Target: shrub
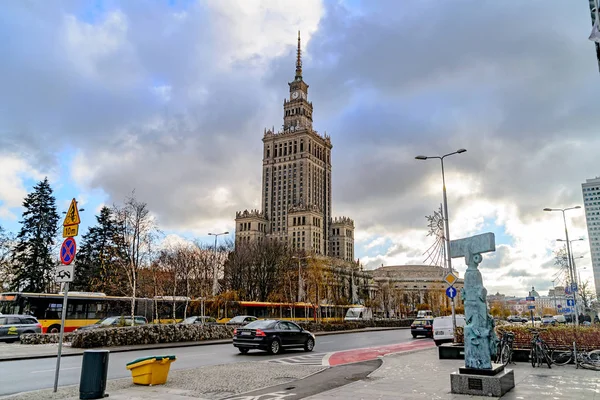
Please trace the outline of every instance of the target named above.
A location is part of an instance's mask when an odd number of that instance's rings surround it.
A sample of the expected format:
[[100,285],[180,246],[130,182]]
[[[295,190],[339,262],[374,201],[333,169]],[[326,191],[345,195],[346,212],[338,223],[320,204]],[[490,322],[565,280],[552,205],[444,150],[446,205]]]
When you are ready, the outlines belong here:
[[[31,345],[46,344],[58,343],[60,335],[56,333],[45,334],[29,333],[20,335],[21,344],[27,344]],[[74,333],[64,333],[63,339],[63,343],[67,342],[71,342]]]
[[[114,327],[102,328],[65,334],[65,342],[71,342],[73,348],[113,347],[146,344],[169,343],[224,339],[231,339],[234,328],[224,325],[204,325],[162,324],[150,324],[140,326]],[[351,330],[378,327],[409,327],[413,320],[374,320],[372,321],[362,321],[327,323],[304,322],[299,324],[304,328],[312,332],[325,332]],[[22,343],[33,344],[58,343],[59,334],[28,334],[22,336]]]
[[[567,349],[572,348],[573,342],[575,340],[579,349],[586,350],[592,350],[600,348],[600,328],[594,326],[584,327],[580,327],[576,330],[571,326],[561,325],[563,326],[535,327],[540,332],[540,336],[548,345],[552,349]],[[500,340],[503,331],[508,331],[513,333],[515,337],[513,347],[520,349],[530,349],[530,344],[532,337],[531,328],[526,326],[512,325],[502,325],[496,327],[496,334]],[[456,334],[456,344],[464,344],[464,333],[462,327],[457,327]]]

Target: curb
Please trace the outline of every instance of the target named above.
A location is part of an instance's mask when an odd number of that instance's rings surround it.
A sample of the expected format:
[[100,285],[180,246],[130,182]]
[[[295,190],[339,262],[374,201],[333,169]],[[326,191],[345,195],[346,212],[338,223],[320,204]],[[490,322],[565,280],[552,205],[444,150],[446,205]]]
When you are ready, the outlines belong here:
[[[165,348],[177,348],[197,346],[204,346],[222,344],[228,344],[232,343],[232,339],[224,339],[220,340],[201,341],[191,342],[183,342],[163,343],[144,345],[136,345],[136,347],[97,348],[82,349],[75,352],[63,353],[60,357],[82,356],[85,350],[102,349],[107,349],[112,353],[117,353],[144,350],[160,349]],[[410,327],[377,327],[373,328],[357,329],[350,330],[323,332],[314,332],[315,336],[323,336],[343,334],[371,332],[393,330],[410,329]],[[57,357],[57,354],[35,354],[33,355],[27,355],[0,357],[0,363],[4,362],[36,359],[53,358]]]

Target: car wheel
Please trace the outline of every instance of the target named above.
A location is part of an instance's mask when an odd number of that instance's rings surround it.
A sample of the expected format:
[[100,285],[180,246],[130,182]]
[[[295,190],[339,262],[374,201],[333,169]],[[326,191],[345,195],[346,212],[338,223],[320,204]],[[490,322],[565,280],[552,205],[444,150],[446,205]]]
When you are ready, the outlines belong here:
[[304,350],[307,352],[311,352],[314,348],[315,342],[313,338],[309,337],[304,346]]
[[47,333],[60,333],[60,325],[56,324],[51,326],[47,329]]
[[276,355],[274,354],[279,354],[281,351],[281,345],[279,340],[278,339],[274,339],[271,343],[269,350],[270,353]]
[[413,339],[416,339],[417,337],[417,335],[416,334],[412,334]]
[[247,348],[238,348],[239,352],[242,354],[247,354],[249,351],[249,349]]

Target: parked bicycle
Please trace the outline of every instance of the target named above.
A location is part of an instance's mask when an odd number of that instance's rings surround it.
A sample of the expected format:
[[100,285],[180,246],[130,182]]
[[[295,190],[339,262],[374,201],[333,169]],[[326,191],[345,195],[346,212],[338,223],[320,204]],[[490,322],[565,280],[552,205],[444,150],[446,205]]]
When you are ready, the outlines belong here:
[[577,349],[576,342],[573,342],[573,348],[568,350],[553,350],[551,354],[551,359],[554,364],[561,366],[566,365],[573,361],[575,362],[576,368],[582,367],[582,368],[600,371],[600,350],[593,350],[588,352],[584,351],[578,351]]
[[531,341],[530,360],[533,368],[535,368],[537,364],[539,368],[545,362],[548,366],[548,368],[551,368],[552,361],[551,356],[551,352],[548,346],[540,337],[540,332],[536,330],[531,329],[533,336]]
[[514,339],[514,333],[505,330],[502,334],[501,340],[498,349],[496,357],[496,363],[500,363],[505,366],[512,362],[513,349]]

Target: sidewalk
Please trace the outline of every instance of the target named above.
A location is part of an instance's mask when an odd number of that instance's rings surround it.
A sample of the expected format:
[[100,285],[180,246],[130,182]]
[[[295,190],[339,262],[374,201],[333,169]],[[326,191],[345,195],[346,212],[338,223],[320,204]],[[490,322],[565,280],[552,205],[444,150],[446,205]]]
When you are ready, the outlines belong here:
[[[377,400],[416,399],[490,399],[490,397],[457,395],[450,393],[450,373],[465,365],[463,360],[439,360],[437,348],[409,353],[385,356],[383,365],[366,379],[306,398],[312,400],[351,399]],[[515,387],[501,398],[508,400],[525,399],[584,400],[600,400],[600,372],[589,370],[577,369],[573,366],[532,368],[529,363],[519,363],[508,366],[515,372]]]
[[[12,344],[0,343],[0,362],[44,358],[49,358],[56,357],[58,349],[58,344],[25,345],[16,343]],[[96,349],[106,349],[113,353],[154,349],[173,348],[195,346],[201,346],[232,343],[232,339],[224,339],[222,340],[212,340],[188,342],[163,343],[101,348],[93,348]],[[351,330],[324,332],[315,332],[315,336],[322,336],[362,332],[391,330],[410,329],[410,327],[378,327],[376,328],[370,328]],[[62,350],[62,357],[83,355],[84,351],[92,349],[71,348],[70,343],[64,343]]]

